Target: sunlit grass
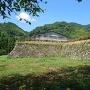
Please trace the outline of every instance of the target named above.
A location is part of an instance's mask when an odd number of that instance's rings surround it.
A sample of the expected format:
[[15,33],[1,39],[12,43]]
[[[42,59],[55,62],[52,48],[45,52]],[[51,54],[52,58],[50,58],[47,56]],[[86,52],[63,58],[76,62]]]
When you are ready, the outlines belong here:
[[90,61],[84,60],[75,60],[67,58],[57,57],[38,58],[18,58],[8,59],[7,56],[0,56],[0,90],[90,90]]
[[60,68],[64,68],[62,67],[66,68],[69,67],[73,67],[81,65],[90,65],[90,62],[85,60],[81,61],[83,60],[76,60],[68,59],[59,57],[55,57],[39,58],[20,58],[8,59],[7,56],[0,56],[0,77],[4,76],[8,76],[9,75],[19,73],[17,74],[26,75],[30,73],[39,74],[40,74],[48,72],[52,70],[56,70]]

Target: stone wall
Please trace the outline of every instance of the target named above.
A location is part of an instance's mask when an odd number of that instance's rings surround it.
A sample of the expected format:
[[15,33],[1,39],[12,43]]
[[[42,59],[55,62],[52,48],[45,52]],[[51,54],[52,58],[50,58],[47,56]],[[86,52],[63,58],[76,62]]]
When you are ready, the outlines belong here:
[[61,34],[51,31],[49,32],[48,32],[40,34],[35,35],[35,39],[38,40],[45,40],[58,41],[67,41],[71,39]]
[[67,45],[63,48],[65,49],[62,49],[62,52],[61,52],[64,57],[75,59],[84,60],[90,60],[90,42],[84,42],[86,43],[77,44]]
[[57,45],[41,44],[36,44],[22,43],[17,43],[13,50],[9,53],[8,58],[16,58],[21,57],[19,58],[24,57],[42,57],[55,56],[59,56],[60,54],[60,50],[61,48],[59,44],[59,46]]
[[[86,40],[88,41],[84,41],[78,42],[80,41],[74,42],[65,43],[61,44],[62,43],[56,44],[40,44],[32,43],[34,44],[28,43],[17,43],[13,50],[12,50],[8,56],[8,58],[16,58],[21,57],[19,58],[26,57],[41,57],[56,56],[63,56],[67,58],[77,59],[82,60],[90,60],[90,40]],[[52,43],[54,43],[53,41]]]

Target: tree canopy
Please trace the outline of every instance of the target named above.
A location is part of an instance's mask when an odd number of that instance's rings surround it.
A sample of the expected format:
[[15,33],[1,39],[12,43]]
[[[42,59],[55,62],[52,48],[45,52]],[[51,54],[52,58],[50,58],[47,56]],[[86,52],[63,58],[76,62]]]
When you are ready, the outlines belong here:
[[[18,11],[19,13],[22,9],[26,12],[28,12],[28,13],[33,15],[34,16],[40,16],[36,13],[40,12],[44,12],[44,10],[39,6],[41,2],[42,3],[47,3],[43,0],[0,0],[0,14],[4,20],[4,18],[9,18],[10,17],[12,12],[14,12],[16,15]],[[27,23],[32,24],[26,20],[25,20]],[[23,18],[20,18],[20,22],[22,19]]]
[[[0,15],[4,18],[2,19],[7,18],[9,17],[7,16],[10,16],[12,12],[16,12],[14,13],[19,12],[23,9],[25,12],[29,12],[28,13],[33,15],[34,16],[38,16],[38,14],[36,13],[40,12],[44,12],[44,10],[40,7],[40,3],[46,3],[44,4],[48,3],[44,0],[0,0]],[[76,1],[80,2],[83,0],[78,0]],[[21,17],[20,20],[22,20]]]
[[47,32],[53,31],[54,32],[59,33],[68,37],[72,39],[84,39],[88,38],[86,39],[90,38],[90,25],[83,25],[76,23],[70,22],[72,23],[68,23],[64,21],[60,22],[56,22],[52,24],[46,24],[43,26],[36,27],[36,28],[32,30],[29,34],[30,37],[34,37],[34,35],[41,34]]

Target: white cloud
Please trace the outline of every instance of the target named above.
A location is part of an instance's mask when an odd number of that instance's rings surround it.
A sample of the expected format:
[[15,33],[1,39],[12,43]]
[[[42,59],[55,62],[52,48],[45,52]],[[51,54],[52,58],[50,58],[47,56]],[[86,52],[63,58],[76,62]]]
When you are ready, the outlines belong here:
[[17,16],[16,17],[19,21],[21,17],[22,20],[20,20],[24,22],[24,19],[31,22],[35,22],[36,20],[35,19],[30,17],[27,13],[23,12],[22,12]]

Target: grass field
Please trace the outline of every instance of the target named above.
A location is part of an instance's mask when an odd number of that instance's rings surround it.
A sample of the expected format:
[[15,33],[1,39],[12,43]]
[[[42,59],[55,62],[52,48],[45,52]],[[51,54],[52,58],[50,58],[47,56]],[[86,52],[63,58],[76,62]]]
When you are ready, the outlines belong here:
[[59,57],[55,57],[39,58],[20,58],[8,59],[7,56],[0,56],[0,90],[90,90],[90,61],[84,60],[74,60],[66,58]]

